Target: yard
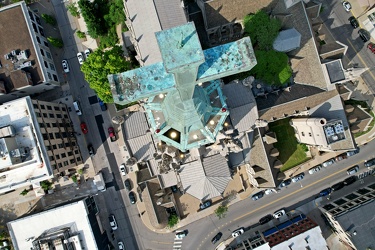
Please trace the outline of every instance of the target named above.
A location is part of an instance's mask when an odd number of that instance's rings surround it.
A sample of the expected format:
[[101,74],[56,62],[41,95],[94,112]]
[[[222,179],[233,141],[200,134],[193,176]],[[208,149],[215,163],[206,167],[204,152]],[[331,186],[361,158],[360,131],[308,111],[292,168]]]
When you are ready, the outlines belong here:
[[269,129],[274,132],[275,132],[278,142],[274,144],[274,147],[278,149],[279,153],[278,159],[283,163],[283,167],[280,170],[283,172],[296,166],[310,159],[306,155],[306,145],[298,143],[294,135],[294,130],[289,124],[290,119],[286,118],[269,124]]

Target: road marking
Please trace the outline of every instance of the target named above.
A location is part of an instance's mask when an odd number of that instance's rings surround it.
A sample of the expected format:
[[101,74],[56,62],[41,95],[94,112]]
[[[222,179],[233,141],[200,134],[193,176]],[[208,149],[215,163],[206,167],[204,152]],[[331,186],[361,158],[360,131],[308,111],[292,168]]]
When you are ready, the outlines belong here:
[[175,243],[171,242],[167,242],[153,241],[153,240],[150,242],[154,242],[160,244],[164,244],[171,245]]
[[[364,65],[365,66],[370,69],[370,67],[365,63],[360,54],[358,54],[358,52],[348,38],[347,39],[347,40],[353,49],[356,53],[356,54],[360,60]],[[374,81],[375,79],[375,77],[373,73],[369,70],[368,71],[371,76]]]

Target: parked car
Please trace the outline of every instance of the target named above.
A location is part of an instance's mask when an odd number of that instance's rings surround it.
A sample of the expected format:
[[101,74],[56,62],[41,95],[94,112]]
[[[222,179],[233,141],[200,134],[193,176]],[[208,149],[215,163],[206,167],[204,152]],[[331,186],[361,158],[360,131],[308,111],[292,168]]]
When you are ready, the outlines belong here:
[[286,215],[286,211],[282,209],[283,210],[280,210],[276,211],[273,215],[274,218],[277,219],[285,215]]
[[367,48],[373,53],[375,53],[375,44],[371,42],[369,44],[368,42]]
[[77,52],[77,56],[79,63],[79,64],[83,64],[84,60],[83,55],[80,51],[78,54]]
[[109,214],[109,220],[111,228],[113,231],[117,230],[118,227],[117,224],[115,217],[112,213],[110,216]]
[[343,181],[344,186],[345,185],[346,186],[350,185],[356,181],[356,177],[355,176],[351,176],[347,178]]
[[345,159],[347,159],[347,155],[348,154],[345,153],[341,154],[335,157],[335,160],[336,162],[341,161]]
[[62,66],[65,73],[69,73],[70,71],[68,61],[64,59],[63,61],[62,59]]
[[373,159],[366,160],[364,163],[364,166],[368,168],[369,168],[375,165],[375,158],[371,158]]
[[262,225],[267,223],[273,219],[273,216],[270,214],[267,215],[263,217],[259,220],[259,224],[260,224]]
[[90,156],[93,157],[95,155],[95,151],[93,146],[91,145],[93,144],[89,144],[87,147],[88,151]]
[[261,191],[253,195],[252,196],[252,200],[254,200],[254,201],[259,199],[263,197],[264,195],[264,191]]
[[357,149],[349,151],[346,152],[348,158],[349,157],[350,157],[354,155],[359,153],[359,148],[355,148]]
[[124,250],[125,249],[124,245],[122,241],[120,241],[119,243],[118,241],[118,246],[119,250]]
[[291,178],[292,182],[297,182],[303,179],[304,177],[304,173],[301,173]]
[[334,162],[335,164],[335,160],[333,159],[334,158],[330,159],[322,163],[323,168],[324,167],[327,167],[333,164]]
[[342,1],[342,4],[345,10],[348,12],[350,11],[352,7],[350,3],[348,1],[344,1],[343,3]]
[[100,106],[102,111],[106,111],[107,109],[107,105],[99,98],[98,97],[98,102]]
[[352,27],[355,29],[359,27],[359,24],[357,20],[354,16],[352,16],[348,19]]
[[311,174],[313,174],[321,170],[322,166],[321,168],[321,165],[317,165],[317,166],[312,167],[314,168],[309,169],[308,173]]
[[127,172],[126,174],[126,169],[125,164],[121,164],[119,167],[119,169],[120,171],[123,176],[126,176]]
[[370,35],[368,31],[364,29],[360,29],[358,32],[358,33],[360,37],[363,42],[366,42],[370,40]]
[[136,202],[136,198],[135,193],[131,191],[130,193],[129,191],[129,199],[131,203],[131,204],[135,204]]
[[84,51],[86,58],[88,58],[88,57],[91,53],[91,49],[89,48]]
[[175,239],[181,239],[185,237],[186,237],[187,233],[187,231],[185,230],[181,231],[176,231],[175,237],[177,238]]
[[124,182],[125,187],[127,191],[130,191],[132,189],[130,179],[126,179]]
[[108,133],[111,140],[113,142],[117,140],[117,136],[116,135],[113,127],[109,127],[108,129]]
[[175,185],[171,187],[171,191],[174,193],[177,193],[178,189],[177,185]]
[[239,236],[244,233],[244,228],[242,227],[238,229],[236,229],[236,230],[232,232],[232,236],[233,238],[237,238]]
[[288,179],[287,179],[281,182],[279,186],[280,188],[288,186],[292,181],[290,178]]
[[350,175],[352,175],[358,172],[359,168],[359,167],[360,166],[356,165],[352,167],[347,170],[347,174]]
[[213,245],[214,244],[221,239],[221,238],[223,234],[220,232],[218,232],[212,239],[211,241]]
[[268,195],[274,192],[276,193],[277,191],[274,189],[266,189],[264,192],[265,195]]
[[208,200],[206,201],[201,204],[200,205],[200,209],[202,210],[207,208],[211,206],[212,205],[212,201],[210,200]]
[[86,123],[85,122],[81,122],[80,127],[81,129],[83,134],[87,134],[88,133],[88,129]]
[[332,191],[332,189],[331,188],[327,188],[323,190],[319,193],[320,198],[321,197],[323,197],[329,195]]
[[332,191],[336,191],[341,189],[345,186],[344,182],[339,182],[335,184],[331,187]]

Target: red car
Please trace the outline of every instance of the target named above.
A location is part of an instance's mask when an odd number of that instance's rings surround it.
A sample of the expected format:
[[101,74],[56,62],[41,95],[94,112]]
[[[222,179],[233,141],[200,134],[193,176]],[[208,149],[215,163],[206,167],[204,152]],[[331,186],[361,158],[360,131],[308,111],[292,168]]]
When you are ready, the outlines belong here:
[[83,134],[87,134],[88,133],[88,129],[86,123],[84,122],[83,121],[80,125],[81,129],[83,133]]
[[110,138],[112,142],[116,141],[117,138],[113,127],[109,127],[108,129],[108,133]]
[[374,53],[375,53],[375,44],[371,42],[367,45],[368,50],[369,48],[371,52]]

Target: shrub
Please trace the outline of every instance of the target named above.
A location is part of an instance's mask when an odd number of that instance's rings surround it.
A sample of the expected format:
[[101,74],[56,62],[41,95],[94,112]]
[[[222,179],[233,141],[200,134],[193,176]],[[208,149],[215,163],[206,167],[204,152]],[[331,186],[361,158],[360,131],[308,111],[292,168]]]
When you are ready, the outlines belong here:
[[82,168],[77,171],[79,175],[82,175],[83,173],[83,169]]
[[41,186],[43,190],[48,191],[52,185],[52,183],[47,180],[40,182]]
[[77,183],[77,177],[78,176],[74,175],[71,177],[73,182],[76,183]]
[[75,17],[79,17],[80,15],[80,13],[76,4],[77,3],[71,3],[73,4],[69,4],[66,6],[71,15]]
[[61,39],[52,37],[48,37],[47,39],[54,47],[61,48],[63,47],[63,41]]
[[53,26],[55,26],[57,24],[56,20],[53,16],[45,14],[42,14],[41,16],[45,21],[47,23]]
[[20,195],[25,196],[28,194],[29,190],[25,189],[20,193]]
[[178,223],[179,219],[177,216],[178,215],[171,215],[169,218],[168,223],[168,227],[171,228],[172,228]]
[[215,211],[215,213],[219,219],[225,218],[226,214],[228,210],[228,207],[225,205],[221,204]]
[[76,30],[77,37],[81,39],[82,39],[86,38],[86,34],[83,32],[79,30],[77,32]]

